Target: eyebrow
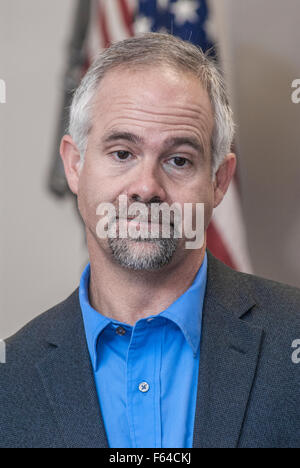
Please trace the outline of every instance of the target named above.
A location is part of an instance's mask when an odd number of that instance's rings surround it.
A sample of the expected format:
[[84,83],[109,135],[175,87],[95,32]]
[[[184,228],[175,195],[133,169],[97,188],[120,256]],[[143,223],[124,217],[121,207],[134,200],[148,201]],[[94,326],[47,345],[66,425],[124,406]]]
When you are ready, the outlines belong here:
[[191,137],[187,137],[183,136],[185,137],[172,137],[168,138],[165,142],[165,146],[170,147],[184,146],[186,145],[191,147],[198,152],[199,152],[203,153],[204,151],[203,145],[201,144],[197,138]]
[[[189,146],[198,152],[203,154],[204,150],[203,146],[196,137],[181,136],[183,137],[171,137],[166,139],[163,145],[166,148],[172,148],[185,145]],[[130,132],[125,132],[113,131],[104,137],[103,142],[105,144],[112,143],[116,141],[123,140],[136,144],[144,144],[144,139],[137,135]]]
[[104,137],[103,141],[104,143],[105,144],[113,142],[120,140],[125,140],[132,143],[136,144],[144,142],[143,138],[139,136],[129,132],[120,132],[117,131],[110,133]]

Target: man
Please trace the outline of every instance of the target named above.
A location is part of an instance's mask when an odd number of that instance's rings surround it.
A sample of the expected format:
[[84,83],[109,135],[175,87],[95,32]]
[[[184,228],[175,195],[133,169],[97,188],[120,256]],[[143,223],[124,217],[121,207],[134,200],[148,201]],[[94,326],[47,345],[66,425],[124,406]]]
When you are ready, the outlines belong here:
[[[120,211],[120,198],[126,197],[130,209],[136,202],[145,207],[176,204],[183,209],[183,221],[188,219],[184,207],[192,203],[192,223],[196,220],[196,205],[204,203],[204,232],[208,225],[214,208],[222,201],[235,170],[235,155],[230,152],[234,126],[221,77],[214,65],[194,46],[168,35],[152,33],[115,44],[99,56],[75,94],[71,110],[69,135],[63,136],[61,152],[69,187],[78,196],[78,206],[85,225],[90,261],[82,276],[79,288],[65,301],[38,317],[7,341],[7,363],[0,368],[0,446],[8,447],[300,447],[300,366],[297,362],[297,341],[300,337],[300,294],[298,290],[272,282],[232,271],[207,252],[205,242],[195,248],[186,248],[187,235],[177,236],[175,217],[170,218],[171,236],[165,236],[162,229],[166,219],[158,221],[159,237],[152,236],[152,212],[142,221]],[[103,203],[115,208],[117,217],[106,222],[116,236],[98,235]],[[121,236],[121,228],[136,228],[137,236]]]

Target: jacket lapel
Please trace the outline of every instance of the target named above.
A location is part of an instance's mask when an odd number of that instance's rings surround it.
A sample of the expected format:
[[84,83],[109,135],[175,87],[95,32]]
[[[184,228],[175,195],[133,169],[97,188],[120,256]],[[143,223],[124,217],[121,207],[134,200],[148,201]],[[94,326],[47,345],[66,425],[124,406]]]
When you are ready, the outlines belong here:
[[256,370],[263,333],[261,329],[251,326],[245,321],[241,320],[242,316],[256,305],[243,276],[234,272],[209,255],[207,289],[204,303],[197,399],[194,430],[194,438],[193,447],[218,448],[232,448],[237,447],[246,410]]
[[62,438],[68,448],[78,447],[93,448],[103,448],[108,447],[107,440],[97,395],[92,368],[86,343],[77,290],[64,304],[58,316],[61,323],[56,323],[55,330],[50,331],[48,340],[49,350],[45,358],[36,364],[39,373],[48,398],[56,419]]

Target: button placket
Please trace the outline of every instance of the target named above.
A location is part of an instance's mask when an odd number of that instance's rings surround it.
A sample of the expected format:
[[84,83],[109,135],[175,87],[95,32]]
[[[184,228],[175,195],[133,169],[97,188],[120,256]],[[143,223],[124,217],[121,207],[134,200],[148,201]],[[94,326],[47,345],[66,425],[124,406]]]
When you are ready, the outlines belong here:
[[[149,326],[146,319],[136,324],[132,336],[128,352],[127,369],[127,388],[128,418],[133,445],[140,448],[144,446],[151,447],[157,446],[157,436],[160,440],[160,434],[157,428],[157,421],[160,417],[159,410],[159,406],[156,401],[159,396],[156,396],[157,374],[160,368],[155,357],[157,344],[157,338]],[[147,359],[148,356],[153,356],[155,359]],[[144,415],[147,415],[146,420]]]

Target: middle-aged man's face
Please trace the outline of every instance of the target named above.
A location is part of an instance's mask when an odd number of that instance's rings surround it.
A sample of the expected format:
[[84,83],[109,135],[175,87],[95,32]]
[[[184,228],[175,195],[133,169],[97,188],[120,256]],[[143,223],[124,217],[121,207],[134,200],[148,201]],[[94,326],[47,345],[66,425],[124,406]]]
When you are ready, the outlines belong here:
[[123,266],[136,269],[155,269],[171,262],[173,257],[178,258],[189,254],[184,252],[184,241],[175,239],[150,241],[127,239],[106,240],[97,238],[96,227],[99,218],[96,214],[98,205],[102,202],[110,202],[117,207],[119,195],[126,195],[130,203],[137,201],[147,204],[154,201],[171,205],[176,201],[183,207],[185,203],[205,203],[205,229],[208,224],[214,207],[219,203],[227,187],[230,171],[224,169],[219,182],[212,179],[211,140],[214,122],[211,104],[207,93],[194,75],[176,71],[167,67],[156,66],[136,69],[120,67],[109,71],[102,81],[96,94],[93,108],[92,127],[88,140],[84,164],[81,170],[78,160],[79,156],[70,137],[67,146],[62,146],[63,157],[70,187],[78,196],[78,206],[88,232],[105,254],[111,255]]

